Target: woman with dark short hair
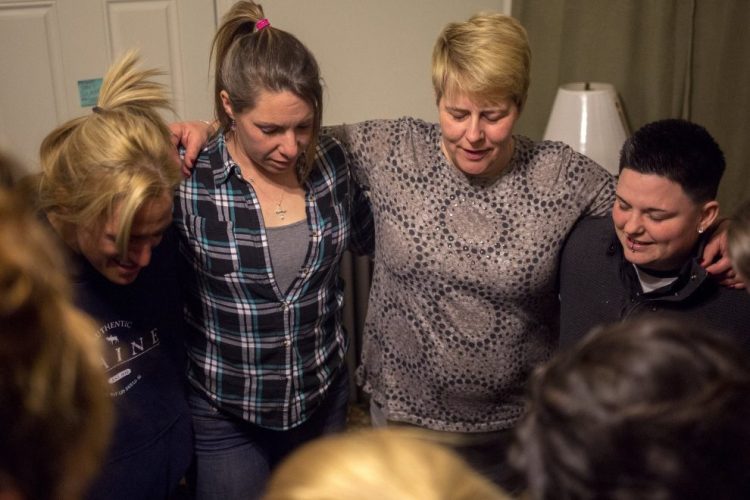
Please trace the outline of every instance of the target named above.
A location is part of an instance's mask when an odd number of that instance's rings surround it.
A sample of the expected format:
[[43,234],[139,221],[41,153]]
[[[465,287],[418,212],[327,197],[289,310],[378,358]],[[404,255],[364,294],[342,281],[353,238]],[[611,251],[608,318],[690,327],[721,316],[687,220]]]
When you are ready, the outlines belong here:
[[732,336],[750,350],[750,338],[746,327],[750,322],[750,296],[741,290],[720,285],[704,268],[702,254],[712,235],[712,227],[719,214],[719,204],[716,197],[726,161],[720,147],[706,129],[697,124],[678,119],[667,119],[650,123],[637,130],[622,146],[620,168],[611,215],[587,218],[579,222],[566,241],[560,262],[561,346],[574,344],[596,325],[633,317],[646,312],[656,312],[685,316]]

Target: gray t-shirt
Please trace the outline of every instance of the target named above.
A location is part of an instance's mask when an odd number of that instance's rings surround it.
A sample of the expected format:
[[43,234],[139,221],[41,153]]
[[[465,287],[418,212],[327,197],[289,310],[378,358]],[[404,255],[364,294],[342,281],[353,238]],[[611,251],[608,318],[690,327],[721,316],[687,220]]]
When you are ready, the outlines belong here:
[[375,220],[376,246],[373,278],[359,378],[389,420],[402,421],[438,430],[469,432],[492,431],[511,427],[522,414],[525,384],[532,369],[549,358],[557,343],[559,318],[556,282],[560,249],[566,236],[580,216],[608,213],[613,201],[614,178],[592,161],[561,143],[537,142],[516,135],[513,160],[501,177],[493,182],[471,180],[448,162],[440,150],[440,126],[409,118],[394,120],[376,120],[330,129],[348,150],[355,177],[369,192]]
[[305,260],[309,244],[303,244],[303,242],[309,242],[310,238],[307,221],[305,219],[287,225],[265,228],[268,240],[268,246],[271,259],[274,277],[281,292],[285,293],[289,288],[292,282],[297,276]]

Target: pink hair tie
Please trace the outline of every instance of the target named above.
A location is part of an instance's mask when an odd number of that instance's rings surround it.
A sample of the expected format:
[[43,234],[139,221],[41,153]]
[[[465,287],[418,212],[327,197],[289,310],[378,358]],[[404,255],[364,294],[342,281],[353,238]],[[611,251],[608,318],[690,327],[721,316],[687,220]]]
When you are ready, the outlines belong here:
[[263,18],[256,23],[255,27],[256,31],[259,31],[266,27],[270,25],[270,23],[268,19],[267,18]]

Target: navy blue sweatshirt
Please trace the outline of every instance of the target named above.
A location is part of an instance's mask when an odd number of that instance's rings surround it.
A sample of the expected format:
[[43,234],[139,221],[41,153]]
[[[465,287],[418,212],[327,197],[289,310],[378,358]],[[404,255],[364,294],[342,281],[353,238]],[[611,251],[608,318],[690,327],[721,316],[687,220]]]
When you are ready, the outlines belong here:
[[176,239],[171,227],[164,236],[161,244],[153,250],[150,265],[141,271],[137,279],[130,285],[118,285],[107,280],[82,257],[76,256],[77,273],[73,282],[76,304],[93,317],[100,326],[98,331],[104,347],[102,362],[107,374],[116,410],[116,425],[108,456],[88,496],[92,499],[152,499],[167,498],[182,478],[192,459],[192,423],[186,400],[185,358],[182,343],[182,311],[177,276]]

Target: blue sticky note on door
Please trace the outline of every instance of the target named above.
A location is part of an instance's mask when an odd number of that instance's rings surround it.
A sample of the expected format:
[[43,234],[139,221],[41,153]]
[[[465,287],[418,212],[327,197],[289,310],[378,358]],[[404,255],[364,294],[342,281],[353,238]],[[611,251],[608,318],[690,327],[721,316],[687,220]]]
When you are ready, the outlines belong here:
[[77,82],[81,107],[95,106],[97,101],[102,82],[102,78],[95,78],[97,79],[80,80]]

